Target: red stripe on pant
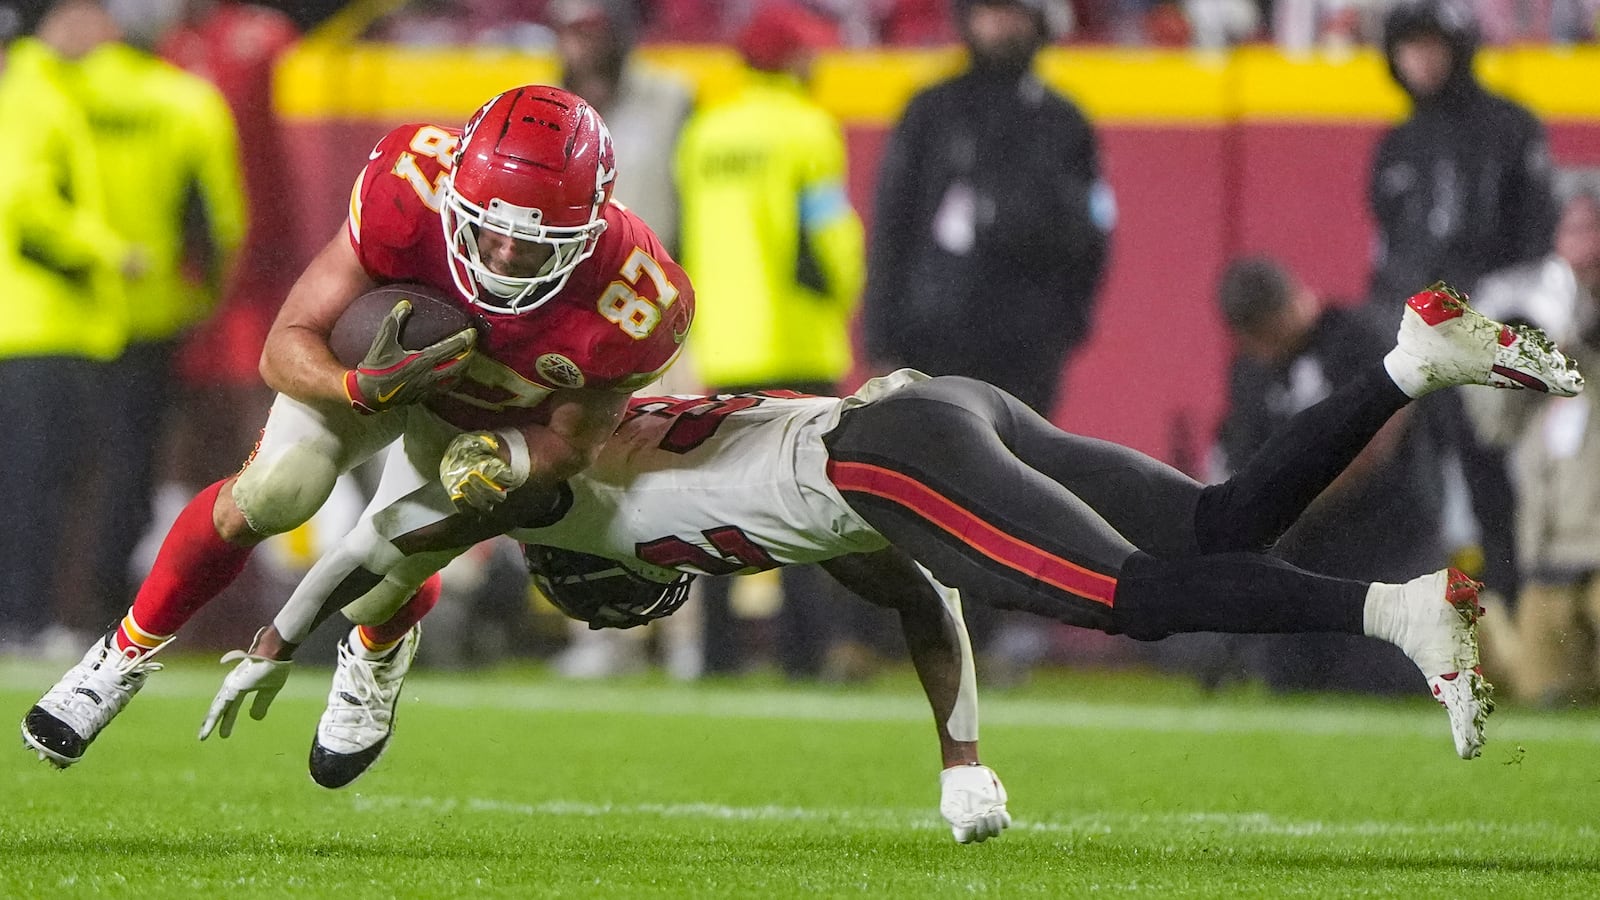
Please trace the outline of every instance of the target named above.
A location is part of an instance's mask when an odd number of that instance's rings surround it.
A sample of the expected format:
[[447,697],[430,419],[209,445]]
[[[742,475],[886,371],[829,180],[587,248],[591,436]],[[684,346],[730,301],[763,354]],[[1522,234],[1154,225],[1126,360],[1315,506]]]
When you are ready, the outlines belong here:
[[828,477],[839,490],[875,496],[899,505],[1003,566],[1072,594],[1111,607],[1117,583],[1115,578],[1091,571],[1005,532],[931,488],[902,473],[874,465],[830,460],[826,469]]

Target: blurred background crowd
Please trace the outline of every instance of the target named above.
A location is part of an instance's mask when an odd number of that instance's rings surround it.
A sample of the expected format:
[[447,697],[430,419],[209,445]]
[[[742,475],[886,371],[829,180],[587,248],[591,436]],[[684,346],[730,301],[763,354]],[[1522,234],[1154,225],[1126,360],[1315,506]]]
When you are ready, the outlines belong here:
[[[211,0],[3,0],[0,122],[14,151],[0,184],[0,654],[68,659],[123,611],[178,507],[248,452],[271,400],[254,367],[268,323],[312,248],[332,233],[370,141],[401,120],[456,125],[490,92],[524,81],[555,80],[599,108],[617,141],[618,197],[652,225],[695,281],[700,311],[686,358],[661,391],[786,389],[835,394],[896,366],[984,377],[1069,429],[1128,442],[1203,480],[1221,480],[1286,419],[1389,348],[1403,297],[1442,277],[1474,293],[1486,313],[1541,326],[1593,370],[1600,357],[1600,49],[1593,46],[1600,0],[514,0],[366,0],[257,5]],[[1489,584],[1488,661],[1519,698],[1549,704],[1596,700],[1600,681],[1600,423],[1589,396],[1557,400],[1477,389],[1421,403],[1398,418],[1274,551],[1309,569],[1398,582],[1451,561]],[[900,661],[893,623],[808,569],[699,581],[694,602],[659,626],[616,633],[573,628],[529,590],[516,547],[502,539],[451,564],[420,661],[446,667],[537,657],[566,677],[595,678],[659,668],[682,680],[773,669],[792,679],[858,680]],[[1046,665],[1153,666],[1189,674],[1208,686],[1257,679],[1276,689],[1412,690],[1417,670],[1385,645],[1350,637],[1188,637],[1147,646],[991,611],[975,598],[966,607],[986,684],[1016,683]],[[239,645],[359,512],[371,485],[358,470],[310,525],[275,540],[185,639],[191,647]],[[478,91],[474,71],[509,80]],[[1251,59],[1281,67],[1250,75]]]

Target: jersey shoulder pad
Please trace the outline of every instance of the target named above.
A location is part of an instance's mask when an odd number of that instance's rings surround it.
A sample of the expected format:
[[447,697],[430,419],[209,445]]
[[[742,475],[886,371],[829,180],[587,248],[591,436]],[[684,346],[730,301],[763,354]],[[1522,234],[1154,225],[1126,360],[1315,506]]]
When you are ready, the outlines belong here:
[[439,228],[438,215],[442,175],[447,171],[459,137],[459,129],[413,123],[394,128],[376,144],[353,188],[348,223],[352,243],[360,253],[367,246],[398,248],[411,246],[423,228]]
[[644,220],[630,209],[615,201],[610,201],[602,213],[606,226],[597,243],[594,255],[601,271],[611,271],[625,264],[629,255],[636,249],[641,250],[659,261],[671,260],[670,255],[653,230]]
[[629,393],[656,379],[679,356],[694,316],[695,298],[691,281],[643,219],[619,205],[611,205],[606,212],[607,227],[593,258],[591,289],[600,312],[616,326],[606,329],[608,350],[598,356],[601,370],[595,373],[606,387]]

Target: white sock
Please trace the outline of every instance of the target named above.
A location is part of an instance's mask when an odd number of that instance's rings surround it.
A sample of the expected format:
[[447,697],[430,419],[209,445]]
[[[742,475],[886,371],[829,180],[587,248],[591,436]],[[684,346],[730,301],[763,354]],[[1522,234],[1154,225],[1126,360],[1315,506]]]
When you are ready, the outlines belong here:
[[1369,587],[1363,608],[1363,629],[1365,634],[1398,645],[1403,634],[1404,618],[1402,614],[1403,586],[1374,582]]
[[1402,585],[1373,583],[1369,588],[1363,612],[1363,629],[1365,634],[1390,642],[1399,648],[1429,677],[1456,671],[1461,667],[1455,661],[1455,646],[1440,643],[1438,628],[1442,616],[1455,614],[1444,601],[1444,584],[1438,572],[1420,576]]
[[1441,386],[1424,371],[1424,362],[1396,347],[1389,351],[1384,358],[1384,366],[1391,380],[1406,394],[1413,399],[1418,399]]

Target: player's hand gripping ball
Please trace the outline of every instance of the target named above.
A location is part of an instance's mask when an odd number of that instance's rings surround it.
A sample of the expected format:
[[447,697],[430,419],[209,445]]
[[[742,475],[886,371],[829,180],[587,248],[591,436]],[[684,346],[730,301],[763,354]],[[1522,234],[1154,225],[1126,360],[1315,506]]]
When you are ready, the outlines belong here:
[[345,376],[345,389],[352,407],[365,415],[424,400],[457,381],[473,351],[478,334],[473,320],[467,313],[423,286],[393,285],[379,288],[356,299],[341,317],[330,336],[330,347],[342,363],[354,366]]

